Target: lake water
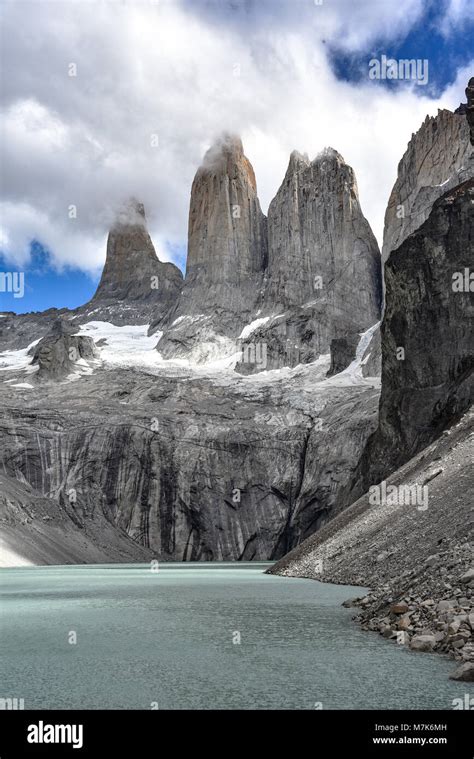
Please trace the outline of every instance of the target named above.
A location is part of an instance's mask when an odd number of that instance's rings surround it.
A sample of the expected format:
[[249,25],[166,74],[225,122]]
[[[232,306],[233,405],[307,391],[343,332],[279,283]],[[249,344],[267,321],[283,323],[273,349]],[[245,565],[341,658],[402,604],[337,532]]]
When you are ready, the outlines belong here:
[[454,662],[433,654],[415,654],[372,633],[362,632],[351,620],[352,610],[341,607],[343,600],[362,593],[360,588],[322,584],[311,580],[282,578],[263,574],[268,564],[161,564],[155,572],[147,565],[107,565],[25,568],[0,570],[1,698],[23,698],[25,708],[64,709],[171,709],[316,709],[320,703],[323,709],[452,709],[452,700],[473,692],[472,685],[448,680]]

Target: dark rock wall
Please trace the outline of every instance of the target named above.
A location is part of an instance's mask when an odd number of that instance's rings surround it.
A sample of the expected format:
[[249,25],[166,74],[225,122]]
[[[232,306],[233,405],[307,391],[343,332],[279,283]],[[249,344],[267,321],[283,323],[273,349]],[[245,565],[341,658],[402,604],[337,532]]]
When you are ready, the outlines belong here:
[[435,203],[427,221],[396,250],[392,252],[385,267],[386,307],[381,329],[382,341],[382,388],[379,413],[379,427],[370,440],[362,458],[357,492],[365,492],[370,484],[381,480],[431,442],[472,404],[474,356],[473,345],[473,282],[469,267],[474,259],[474,180],[469,180],[447,193]]

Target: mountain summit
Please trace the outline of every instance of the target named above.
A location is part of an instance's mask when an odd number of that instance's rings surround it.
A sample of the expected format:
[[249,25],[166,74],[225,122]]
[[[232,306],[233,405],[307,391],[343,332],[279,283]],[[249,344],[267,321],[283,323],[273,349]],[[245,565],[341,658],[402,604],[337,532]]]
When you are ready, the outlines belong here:
[[260,208],[254,171],[244,153],[241,138],[225,133],[207,151],[192,184],[189,215],[187,268],[183,291],[175,310],[169,320],[169,328],[159,344],[159,351],[166,357],[194,355],[198,360],[204,360],[220,352],[233,352],[230,340],[238,336],[243,326],[251,321],[257,308],[267,260],[267,240],[266,219]]
[[[373,325],[379,318],[381,294],[380,253],[374,236],[360,208],[354,172],[334,149],[328,147],[312,161],[296,151],[292,153],[284,180],[269,208],[268,221],[260,209],[254,172],[238,136],[224,134],[208,150],[194,178],[190,201],[187,269],[183,291],[176,307],[161,324],[158,320],[152,327],[165,331],[157,347],[164,358],[185,357],[200,361],[236,353],[236,339],[256,339],[268,345],[271,369],[312,361],[322,352],[329,352],[331,340],[353,330],[357,333]],[[251,373],[260,368],[253,365],[237,367],[244,373]],[[294,344],[304,347],[295,354]]]
[[230,285],[244,283],[248,277],[262,272],[266,265],[266,240],[265,217],[261,211],[253,168],[244,154],[241,138],[224,133],[207,152],[192,184],[189,220],[186,283],[195,279],[210,285],[225,283]]
[[159,314],[163,316],[174,303],[180,292],[182,284],[182,274],[174,264],[160,262],[147,229],[144,205],[132,197],[120,210],[108,236],[106,260],[101,279],[96,292],[92,299],[84,308],[89,312],[93,310],[95,320],[99,318],[116,323],[143,323]]

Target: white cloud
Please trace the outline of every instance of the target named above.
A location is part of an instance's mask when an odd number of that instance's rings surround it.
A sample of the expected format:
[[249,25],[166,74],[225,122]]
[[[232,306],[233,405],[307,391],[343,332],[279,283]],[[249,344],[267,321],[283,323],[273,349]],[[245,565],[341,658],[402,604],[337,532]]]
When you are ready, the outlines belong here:
[[459,26],[464,24],[469,21],[472,23],[473,8],[472,4],[472,0],[448,0],[446,10],[441,20],[440,29],[443,35],[448,36],[452,34]]
[[41,242],[51,256],[51,264],[59,270],[66,266],[76,267],[93,274],[97,274],[105,248],[105,235],[89,235],[86,229],[76,234],[73,220],[68,221],[70,225],[69,234],[65,222],[59,221],[35,207],[24,202],[17,203],[3,202],[0,205],[0,235],[7,264],[16,264],[20,267],[26,266],[29,260],[30,242],[34,240]]
[[[314,156],[326,145],[334,146],[356,170],[362,207],[380,241],[387,198],[406,144],[427,113],[434,114],[440,105],[458,105],[467,79],[461,79],[438,101],[429,100],[417,86],[390,93],[372,81],[355,86],[336,80],[327,60],[327,44],[336,41],[350,50],[369,49],[374,39],[397,39],[421,16],[422,0],[390,2],[339,0],[319,6],[310,0],[276,0],[240,5],[232,12],[224,1],[162,0],[158,3],[68,2],[11,3],[4,6],[4,60],[8,66],[3,89],[4,202],[1,224],[10,258],[24,264],[30,238],[38,239],[49,248],[57,265],[71,264],[93,273],[105,258],[105,235],[115,209],[124,198],[133,194],[144,202],[153,238],[162,257],[166,258],[166,243],[185,243],[190,189],[194,173],[212,139],[223,130],[241,133],[248,158],[253,162],[264,211],[283,179],[290,152],[295,148]],[[77,206],[77,219],[69,218],[69,206]],[[77,67],[77,77],[68,76],[71,62]]]

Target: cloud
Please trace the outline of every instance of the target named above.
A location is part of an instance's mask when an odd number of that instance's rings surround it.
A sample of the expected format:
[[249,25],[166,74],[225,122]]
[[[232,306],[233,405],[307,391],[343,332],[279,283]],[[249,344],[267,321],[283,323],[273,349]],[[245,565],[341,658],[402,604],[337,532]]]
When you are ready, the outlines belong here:
[[368,50],[375,40],[394,39],[406,33],[422,14],[422,0],[400,0],[396,3],[343,0],[317,4],[310,0],[233,1],[173,0],[125,2],[91,2],[6,3],[3,8],[5,81],[2,94],[4,162],[3,210],[1,220],[4,249],[10,261],[26,264],[30,239],[38,240],[49,249],[55,266],[71,265],[95,274],[105,259],[105,236],[118,206],[130,195],[139,198],[145,205],[150,231],[163,259],[186,242],[190,190],[193,176],[212,140],[223,131],[239,133],[255,170],[262,206],[265,211],[283,179],[291,150],[296,149],[314,156],[328,144],[338,150],[356,171],[363,210],[380,241],[385,208],[398,163],[410,137],[428,113],[435,114],[438,106],[459,104],[467,76],[435,102],[414,85],[390,92],[371,80],[355,85],[337,80],[327,57],[328,44],[338,44],[348,50]]
[[468,23],[472,24],[473,9],[471,0],[448,0],[445,12],[441,19],[440,26],[441,33],[445,36],[449,36],[455,32],[459,27]]
[[[39,209],[23,202],[19,203],[3,202],[0,205],[0,239],[6,265],[13,264],[21,268],[27,266],[30,258],[30,243],[34,241],[41,242],[51,259],[51,265],[59,271],[67,266],[81,269],[93,275],[97,275],[101,263],[106,240],[105,235],[89,235],[85,229],[79,234],[70,231],[69,236],[61,223]],[[75,224],[71,219],[70,224]]]
[[[396,3],[375,0],[295,0],[183,0],[182,6],[189,12],[214,24],[251,33],[256,28],[281,30],[290,28],[311,35],[313,42],[336,40],[339,47],[347,51],[357,51],[369,45],[376,39],[393,39],[404,36],[421,17],[424,7],[423,0],[400,0]],[[451,0],[451,2],[461,2],[464,0]]]

